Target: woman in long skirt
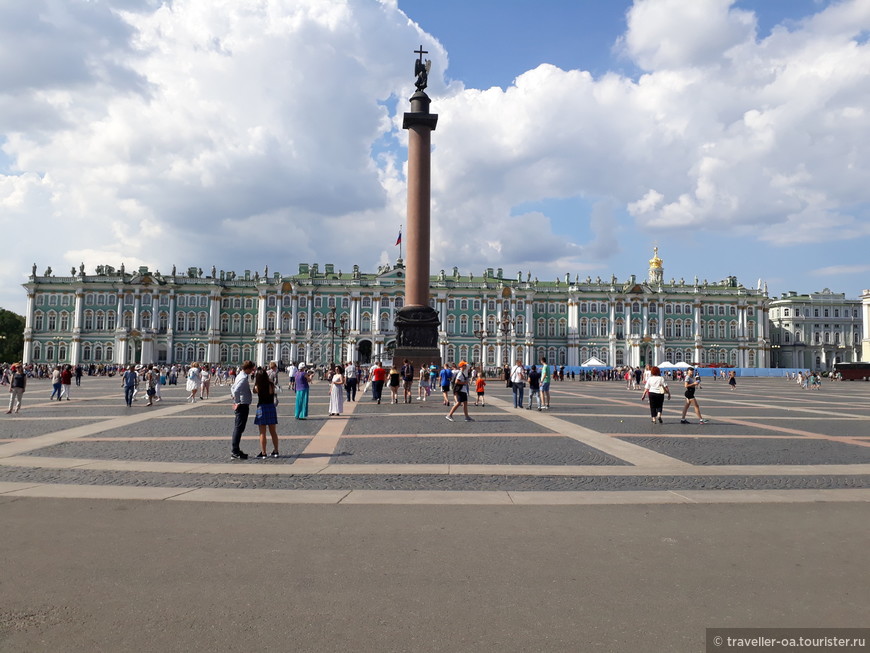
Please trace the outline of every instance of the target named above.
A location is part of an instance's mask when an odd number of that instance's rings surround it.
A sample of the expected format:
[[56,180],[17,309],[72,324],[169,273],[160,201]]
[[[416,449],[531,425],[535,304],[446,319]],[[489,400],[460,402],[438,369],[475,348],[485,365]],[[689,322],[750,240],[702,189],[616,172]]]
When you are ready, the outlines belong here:
[[332,371],[330,395],[329,410],[329,416],[340,415],[343,410],[344,396],[343,389],[345,381],[343,372],[341,366],[335,366]]

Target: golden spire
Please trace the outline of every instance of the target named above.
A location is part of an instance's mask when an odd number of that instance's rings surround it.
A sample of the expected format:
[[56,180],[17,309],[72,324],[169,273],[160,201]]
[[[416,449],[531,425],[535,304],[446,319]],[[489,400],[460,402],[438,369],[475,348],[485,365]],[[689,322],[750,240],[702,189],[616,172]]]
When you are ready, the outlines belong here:
[[663,263],[662,259],[658,257],[658,249],[657,245],[654,249],[654,257],[649,260],[650,269],[661,269]]

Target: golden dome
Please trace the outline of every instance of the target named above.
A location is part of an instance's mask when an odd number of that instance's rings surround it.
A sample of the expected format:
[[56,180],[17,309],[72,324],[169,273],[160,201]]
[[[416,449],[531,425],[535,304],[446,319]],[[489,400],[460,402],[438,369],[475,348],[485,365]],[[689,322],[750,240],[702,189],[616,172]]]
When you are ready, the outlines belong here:
[[651,269],[661,269],[663,263],[662,259],[658,257],[658,248],[654,246],[654,257],[648,261]]

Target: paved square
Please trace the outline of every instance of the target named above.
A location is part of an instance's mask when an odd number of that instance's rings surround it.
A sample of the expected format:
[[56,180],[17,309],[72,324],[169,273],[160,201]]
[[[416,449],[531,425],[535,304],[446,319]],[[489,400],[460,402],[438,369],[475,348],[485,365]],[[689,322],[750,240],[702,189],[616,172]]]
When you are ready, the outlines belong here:
[[[70,401],[50,402],[48,382],[32,380],[21,412],[0,419],[0,480],[11,497],[31,486],[60,488],[73,486],[175,488],[187,492],[206,487],[236,490],[346,491],[329,497],[329,501],[413,501],[418,492],[455,492],[451,500],[483,501],[495,491],[510,504],[516,491],[539,502],[564,501],[565,493],[587,502],[593,492],[616,501],[723,501],[721,490],[732,490],[731,500],[759,491],[769,500],[782,500],[777,491],[832,490],[867,493],[848,496],[850,500],[870,498],[870,384],[858,382],[825,383],[821,391],[807,391],[784,379],[742,379],[734,392],[721,382],[705,382],[698,396],[707,424],[700,425],[690,411],[690,424],[679,423],[683,399],[675,384],[673,400],[666,402],[664,424],[650,424],[647,404],[620,382],[555,382],[550,410],[514,409],[512,392],[497,381],[487,385],[487,406],[468,408],[475,421],[446,421],[440,394],[409,404],[375,403],[361,392],[340,417],[327,417],[328,384],[312,384],[309,420],[293,419],[294,394],[284,389],[278,408],[281,458],[255,461],[259,445],[252,412],[242,443],[251,460],[230,461],[228,444],[233,422],[228,387],[214,386],[209,400],[189,404],[180,386],[163,387],[163,401],[147,408],[142,398],[127,409],[117,379],[85,377]],[[381,496],[359,494],[367,490],[395,493]]]

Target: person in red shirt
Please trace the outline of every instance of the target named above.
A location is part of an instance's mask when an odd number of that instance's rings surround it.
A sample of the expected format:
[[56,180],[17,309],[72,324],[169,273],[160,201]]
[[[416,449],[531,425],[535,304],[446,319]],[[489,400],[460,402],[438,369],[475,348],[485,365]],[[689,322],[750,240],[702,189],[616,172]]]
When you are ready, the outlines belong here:
[[486,381],[483,374],[479,374],[476,380],[476,391],[477,395],[475,405],[476,406],[478,405],[485,406],[485,391]]
[[58,400],[62,400],[64,396],[66,400],[70,400],[70,391],[72,379],[72,373],[70,365],[65,365],[61,373],[61,395]]
[[379,404],[381,403],[381,399],[383,387],[386,380],[387,372],[383,367],[381,361],[376,361],[375,365],[370,369],[373,393],[373,399]]

